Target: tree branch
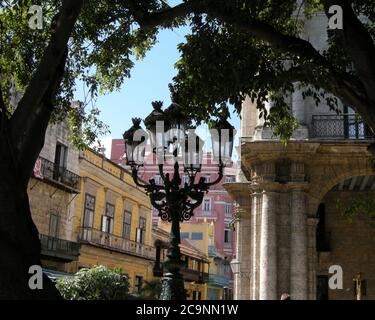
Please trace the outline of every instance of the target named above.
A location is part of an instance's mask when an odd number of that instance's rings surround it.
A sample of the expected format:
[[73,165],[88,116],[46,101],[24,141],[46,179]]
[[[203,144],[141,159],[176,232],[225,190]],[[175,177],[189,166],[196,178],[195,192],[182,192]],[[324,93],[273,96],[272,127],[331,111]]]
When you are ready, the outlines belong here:
[[371,127],[375,129],[375,80],[374,76],[375,54],[374,44],[368,32],[359,20],[346,0],[322,0],[327,5],[337,4],[342,5],[344,12],[344,35],[349,54],[351,55],[359,77],[354,77],[348,73],[344,73],[339,71],[307,41],[297,37],[284,34],[265,22],[255,20],[235,10],[223,9],[210,0],[193,1],[185,2],[177,6],[154,13],[144,14],[139,22],[141,26],[150,27],[166,24],[170,24],[177,18],[186,16],[190,14],[206,14],[219,19],[238,28],[239,30],[266,42],[276,49],[301,57],[300,75],[304,74],[303,64],[309,65],[314,64],[316,68],[321,68],[325,70],[331,85],[318,84],[324,89],[339,97],[343,102],[352,106],[362,115],[364,119]]
[[64,0],[57,19],[56,26],[52,33],[49,43],[45,50],[39,65],[15,111],[10,120],[10,134],[12,145],[13,145],[18,164],[21,164],[23,176],[19,177],[22,179],[28,179],[30,173],[30,168],[32,168],[43,145],[43,141],[46,127],[50,118],[53,106],[50,105],[57,88],[61,82],[61,71],[65,64],[65,58],[67,45],[70,36],[83,4],[84,0]]
[[375,45],[371,36],[363,24],[359,19],[353,10],[350,3],[346,0],[322,0],[327,17],[329,17],[328,11],[330,6],[335,5],[339,5],[343,10],[343,30],[334,30],[341,35],[342,43],[351,58],[359,78],[363,84],[368,96],[368,99],[371,100],[371,104],[375,104]]

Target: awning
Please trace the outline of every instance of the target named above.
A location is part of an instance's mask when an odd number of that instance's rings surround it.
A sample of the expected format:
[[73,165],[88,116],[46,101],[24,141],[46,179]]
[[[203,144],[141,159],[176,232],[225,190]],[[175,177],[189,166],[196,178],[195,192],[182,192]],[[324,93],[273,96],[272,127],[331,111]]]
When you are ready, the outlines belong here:
[[71,273],[69,273],[48,269],[43,268],[43,273],[47,275],[50,279],[54,281],[59,278],[66,277],[72,277],[75,275]]

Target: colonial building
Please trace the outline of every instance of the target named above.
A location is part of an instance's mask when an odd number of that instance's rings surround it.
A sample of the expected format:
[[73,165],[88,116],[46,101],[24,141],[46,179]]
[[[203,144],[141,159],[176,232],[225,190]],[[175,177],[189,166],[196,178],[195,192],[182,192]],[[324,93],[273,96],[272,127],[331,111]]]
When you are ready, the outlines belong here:
[[76,199],[75,214],[73,222],[73,237],[77,239],[81,246],[79,258],[76,264],[76,269],[98,265],[104,265],[108,267],[119,267],[130,276],[131,293],[140,293],[143,281],[152,279],[154,263],[156,255],[155,249],[152,245],[151,233],[152,223],[150,202],[144,191],[135,186],[129,172],[107,159],[102,155],[91,150],[87,150],[80,153],[80,175],[82,180],[79,194]]
[[[209,262],[207,253],[206,253],[198,248],[190,241],[183,238],[180,245],[181,255],[181,259],[185,264],[181,271],[185,284],[186,296],[188,300],[207,300],[207,284],[209,280]],[[167,257],[167,251],[169,246],[170,240],[169,224],[161,224],[158,226],[153,226],[152,233],[154,245],[156,249],[156,259],[153,273],[155,277],[163,277],[163,263]]]
[[68,140],[68,130],[65,122],[51,125],[47,129],[44,146],[34,168],[33,175],[29,182],[28,189],[32,217],[39,231],[42,249],[42,263],[44,268],[62,272],[69,272],[74,271],[70,262],[78,260],[79,252],[79,246],[72,232],[73,228],[73,218],[75,211],[75,205],[74,200],[80,190],[79,164],[78,153],[70,144]]
[[214,221],[209,221],[206,218],[198,223],[190,222],[181,224],[181,234],[182,242],[189,242],[207,255],[209,260],[208,269],[208,278],[204,288],[206,292],[205,294],[206,300],[220,300],[229,299],[231,290],[230,287],[231,274],[229,265],[230,259],[218,251],[215,242],[215,230],[216,230]]
[[[343,207],[338,205],[339,198],[344,207],[360,195],[370,191],[374,198],[375,183],[374,170],[367,147],[374,140],[367,127],[354,113],[350,106],[341,106],[341,114],[334,113],[322,102],[317,108],[313,100],[302,98],[302,93],[297,91],[290,98],[291,108],[300,125],[287,145],[283,145],[264,124],[255,107],[248,98],[243,104],[241,128],[241,172],[239,182],[227,184],[226,188],[236,202],[236,231],[237,237],[235,288],[235,299],[280,299],[281,293],[289,293],[292,299],[353,299],[360,294],[365,299],[375,299],[375,232],[368,217],[362,212],[355,216],[351,224],[343,214]],[[323,14],[306,23],[303,37],[309,39],[315,47],[323,50],[326,42],[326,18]],[[329,270],[331,265],[339,266],[343,272],[343,289],[328,286]]]
[[[204,199],[201,206],[194,210],[194,215],[190,222],[184,222],[183,225],[200,224],[204,221],[212,222],[214,226],[215,237],[213,241],[210,245],[212,252],[226,260],[230,261],[234,255],[234,235],[232,231],[231,224],[233,217],[233,200],[224,188],[223,184],[235,181],[237,173],[237,167],[235,163],[234,165],[225,167],[223,179],[217,184],[211,187]],[[143,180],[148,181],[153,178],[157,184],[161,184],[162,180],[159,174],[159,170],[158,166],[154,160],[152,152],[146,151],[145,165],[140,169],[139,174]],[[197,182],[200,177],[205,177],[207,181],[215,181],[218,176],[217,165],[212,162],[212,153],[206,153],[204,156],[201,172],[197,174]],[[121,139],[112,139],[111,160],[125,167],[124,154],[124,141]],[[233,278],[230,270],[225,275],[226,279],[222,279],[221,286],[233,288]],[[159,218],[157,210],[153,208],[153,224],[157,226]],[[165,172],[171,172],[174,170],[170,162],[164,165]],[[182,176],[182,184],[186,183],[188,176]]]

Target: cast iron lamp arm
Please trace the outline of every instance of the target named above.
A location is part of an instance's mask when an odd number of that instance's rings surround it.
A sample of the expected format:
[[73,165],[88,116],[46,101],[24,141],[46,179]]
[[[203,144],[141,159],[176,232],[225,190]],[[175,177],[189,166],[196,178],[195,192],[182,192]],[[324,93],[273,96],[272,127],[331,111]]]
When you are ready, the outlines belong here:
[[218,166],[219,170],[219,174],[218,178],[214,181],[209,183],[203,182],[204,188],[206,190],[210,189],[208,188],[210,187],[217,184],[221,181],[223,177],[223,173],[224,165],[221,161]]
[[144,188],[142,189],[146,189],[150,186],[147,184],[141,183],[139,178],[138,175],[138,171],[140,166],[132,165],[131,168],[132,177],[135,184],[139,187]]
[[158,191],[163,190],[164,190],[164,187],[157,185],[153,182],[152,183],[153,179],[150,179],[150,183],[149,184],[145,183],[141,183],[141,179],[138,177],[138,173],[139,167],[143,166],[141,165],[137,166],[133,165],[131,168],[131,173],[133,180],[136,185],[137,186],[146,190],[147,193],[151,193],[154,190]]

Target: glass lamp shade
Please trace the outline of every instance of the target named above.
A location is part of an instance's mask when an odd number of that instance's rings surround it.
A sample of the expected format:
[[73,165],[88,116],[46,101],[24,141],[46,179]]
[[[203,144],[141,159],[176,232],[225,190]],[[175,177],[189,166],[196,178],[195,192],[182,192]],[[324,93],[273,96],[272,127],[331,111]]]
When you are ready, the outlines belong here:
[[203,159],[203,150],[204,142],[193,130],[189,130],[187,135],[185,139],[184,162],[185,171],[195,173],[200,172]]
[[123,134],[123,138],[125,143],[126,165],[142,165],[144,162],[145,153],[147,137],[147,132],[140,127],[141,119],[137,118],[133,118],[133,126]]
[[233,126],[225,119],[221,119],[214,123],[211,129],[212,148],[213,156],[213,160],[221,164],[226,164],[231,162],[232,152],[233,152],[235,131]]
[[238,259],[233,259],[230,263],[231,269],[233,274],[238,274],[240,271],[240,263]]
[[187,128],[188,120],[182,111],[182,107],[176,103],[172,103],[165,111],[165,116],[169,122],[169,130],[168,139],[171,144],[177,141],[177,143],[182,144],[185,138],[185,132]]
[[165,132],[167,132],[169,128],[169,122],[165,114],[162,110],[163,103],[159,101],[156,101],[151,103],[154,109],[145,119],[144,123],[150,135],[150,140],[153,151],[155,153],[159,152],[164,153],[166,148],[168,147],[168,138],[167,140]]

